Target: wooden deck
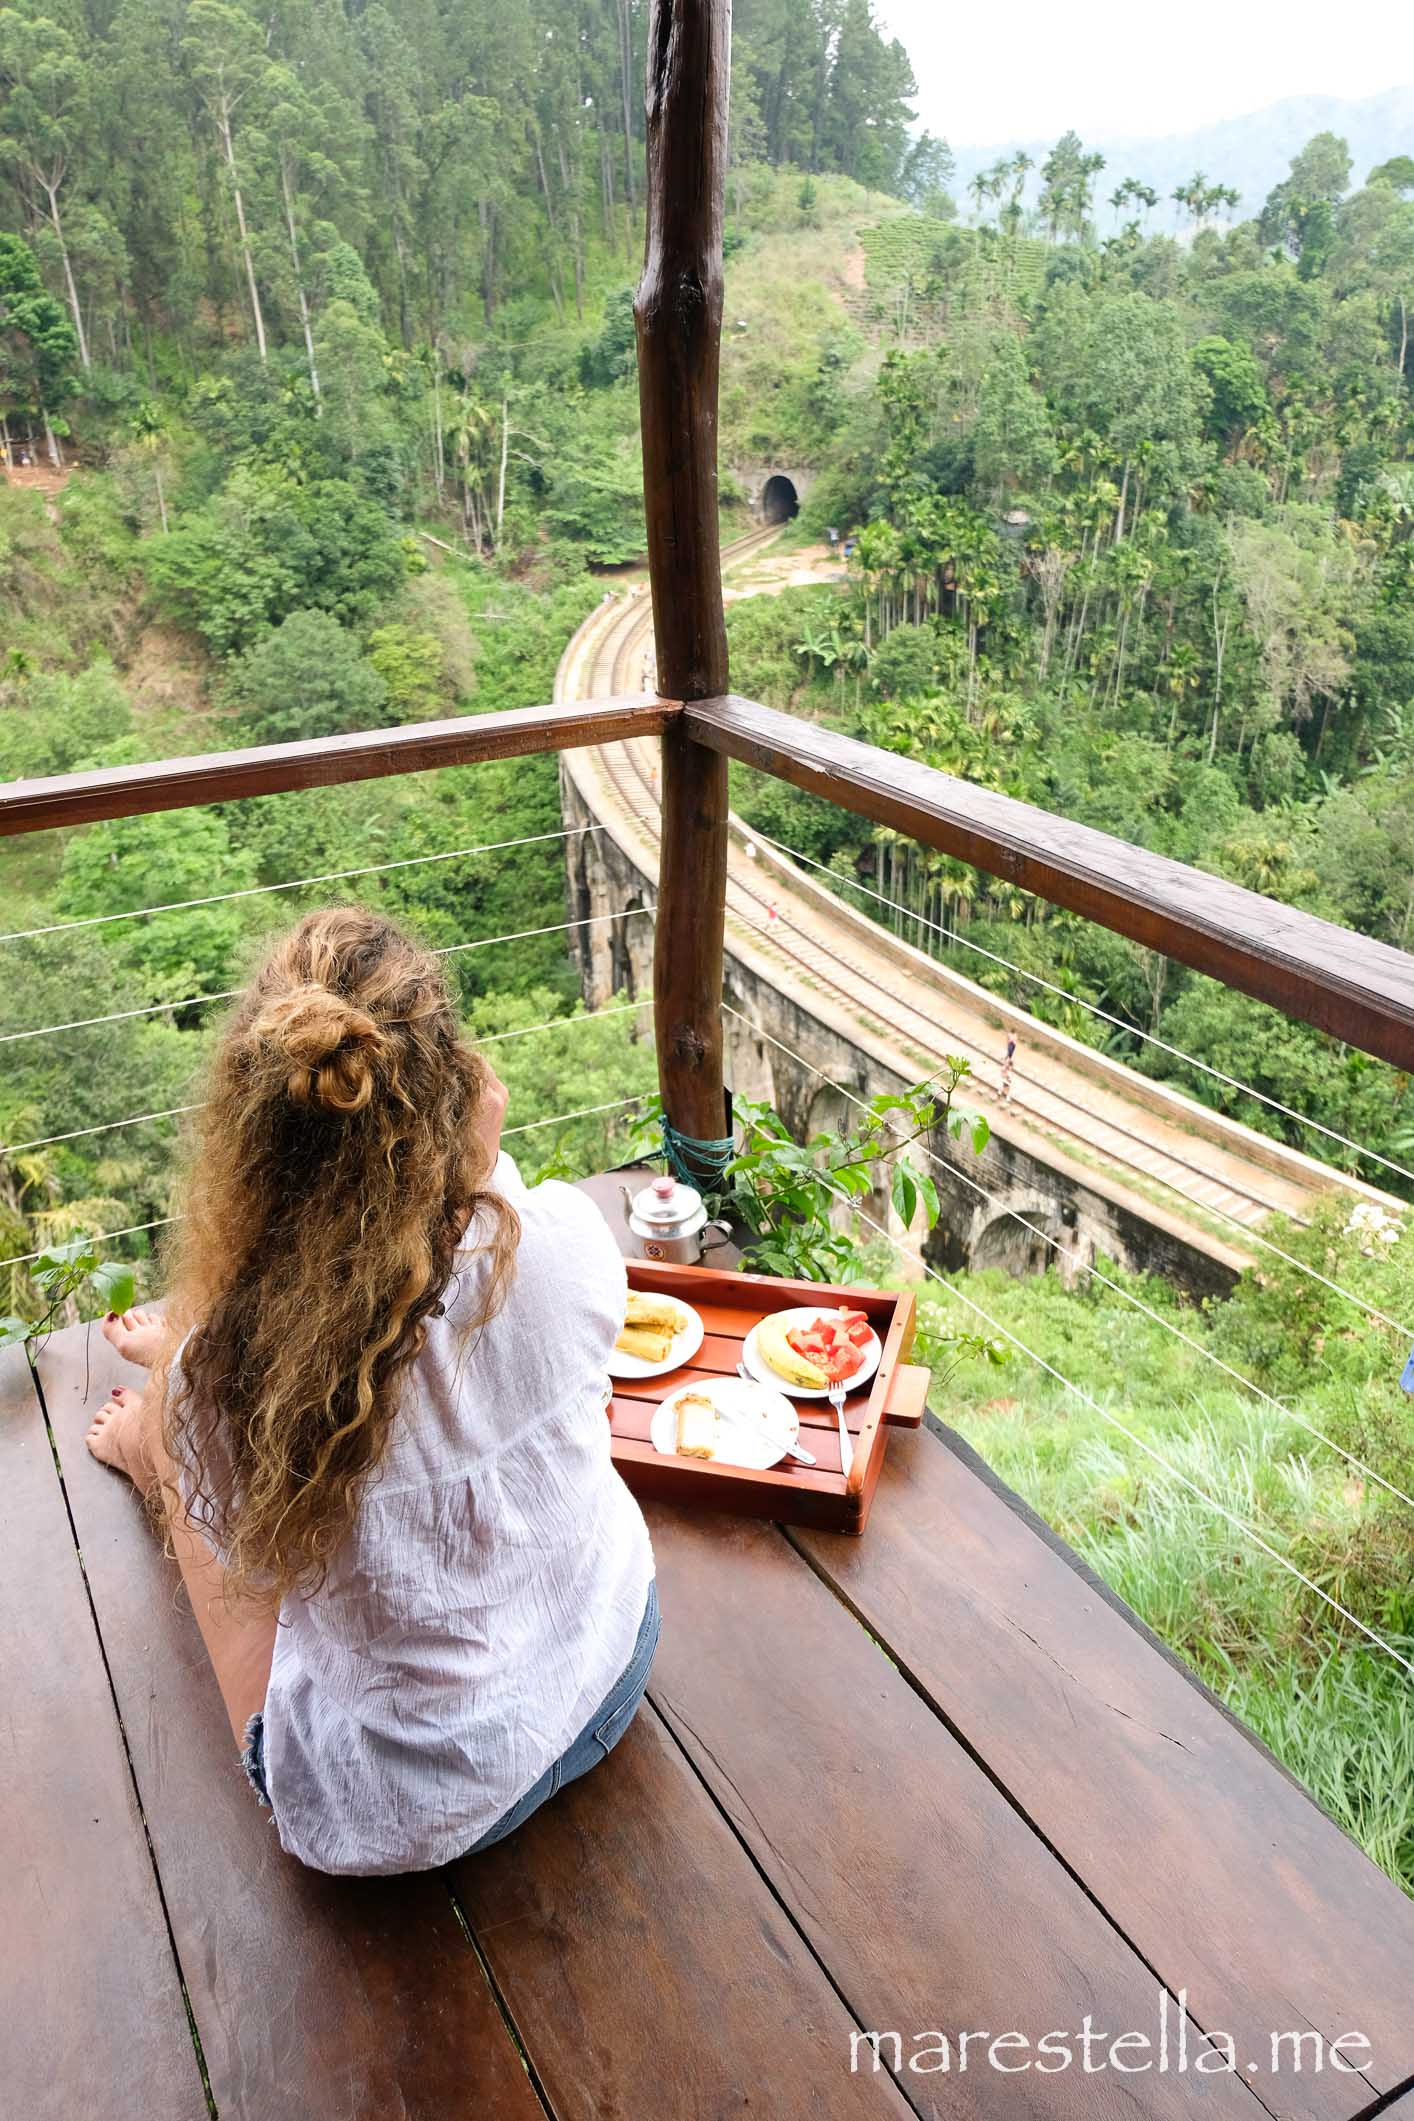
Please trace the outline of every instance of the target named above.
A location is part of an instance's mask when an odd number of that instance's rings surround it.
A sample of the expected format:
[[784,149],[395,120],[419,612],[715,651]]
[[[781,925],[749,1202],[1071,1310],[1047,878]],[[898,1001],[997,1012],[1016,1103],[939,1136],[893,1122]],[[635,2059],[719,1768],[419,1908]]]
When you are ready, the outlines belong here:
[[[245,1785],[194,1627],[132,1492],[84,1451],[87,1413],[124,1375],[94,1328],[54,1339],[41,1359],[42,1407],[18,1355],[0,1372],[0,1761],[3,1765],[0,2110],[18,2120],[462,2121],[700,2121],[752,2112],[779,2121],[862,2116],[1284,2116],[1296,2121],[1414,2120],[1414,1907],[954,1440],[928,1430],[894,1434],[864,1539],[650,1507],[665,1621],[648,1705],[610,1761],[487,1855],[409,1880],[348,1883],[308,1874],[287,1859]],[[899,2033],[902,2069],[850,2068],[859,2032]],[[1038,2040],[1065,2034],[1074,2060],[1036,2069]],[[1311,2036],[1365,2035],[1316,2069]],[[1157,2068],[1161,1988],[1187,2002],[1168,2006],[1168,2068]],[[1204,2033],[1231,2037],[1236,2071],[1217,2073]],[[1307,2035],[1299,2073],[1287,2037],[1273,2071],[1273,2035]]]

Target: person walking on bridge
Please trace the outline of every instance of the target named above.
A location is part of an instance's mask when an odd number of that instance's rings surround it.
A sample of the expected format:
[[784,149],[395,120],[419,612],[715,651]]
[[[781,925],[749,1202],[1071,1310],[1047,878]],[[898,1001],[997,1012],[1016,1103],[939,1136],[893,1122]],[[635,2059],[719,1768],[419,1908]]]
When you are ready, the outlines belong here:
[[1001,1068],[1000,1091],[1000,1101],[1004,1106],[1012,1101],[1014,1060],[1017,1048],[1017,1039],[1014,1030],[1009,1029]]

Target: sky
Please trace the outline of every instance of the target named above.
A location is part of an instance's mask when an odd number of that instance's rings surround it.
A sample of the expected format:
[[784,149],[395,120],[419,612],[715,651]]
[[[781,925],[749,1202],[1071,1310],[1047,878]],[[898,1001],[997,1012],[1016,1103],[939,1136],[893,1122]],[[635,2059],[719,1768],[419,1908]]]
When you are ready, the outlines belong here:
[[1162,15],[1127,0],[1004,0],[974,10],[943,6],[943,0],[875,0],[878,15],[909,51],[919,84],[919,122],[957,147],[1053,137],[1068,127],[1110,139],[1159,137],[1254,112],[1284,97],[1314,94],[1356,98],[1414,82],[1414,11],[1405,0],[1344,0],[1335,14],[1326,0],[1283,0],[1278,29],[1269,0],[1193,0]]

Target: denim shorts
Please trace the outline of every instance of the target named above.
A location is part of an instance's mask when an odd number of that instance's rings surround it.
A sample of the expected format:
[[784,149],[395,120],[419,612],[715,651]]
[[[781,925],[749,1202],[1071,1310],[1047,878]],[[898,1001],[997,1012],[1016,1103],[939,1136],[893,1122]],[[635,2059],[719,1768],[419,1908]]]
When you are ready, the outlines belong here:
[[660,1616],[655,1582],[650,1582],[644,1614],[629,1663],[579,1735],[522,1798],[465,1853],[477,1853],[503,1840],[568,1783],[584,1775],[603,1760],[623,1736],[643,1700],[660,1634]]
[[[602,1761],[623,1736],[643,1700],[661,1629],[656,1583],[650,1582],[643,1618],[629,1663],[579,1735],[532,1787],[465,1853],[475,1853],[504,1839],[562,1787],[580,1777]],[[268,1809],[271,1803],[265,1776],[263,1714],[256,1711],[247,1724],[241,1764],[259,1803]]]

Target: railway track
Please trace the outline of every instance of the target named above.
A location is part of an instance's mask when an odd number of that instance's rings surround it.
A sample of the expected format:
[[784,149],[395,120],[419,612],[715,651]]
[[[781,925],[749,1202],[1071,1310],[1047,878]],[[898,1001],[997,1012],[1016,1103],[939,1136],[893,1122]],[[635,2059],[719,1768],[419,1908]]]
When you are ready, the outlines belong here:
[[[1143,1101],[1124,1095],[1125,1070],[1109,1066],[1102,1081],[1047,1045],[1022,1043],[1010,1103],[999,1098],[1000,1005],[943,966],[883,957],[877,925],[777,868],[764,869],[749,849],[748,829],[734,821],[727,894],[728,949],[735,935],[798,1003],[817,994],[833,1016],[858,1025],[858,1045],[914,1079],[956,1053],[972,1065],[966,1096],[986,1110],[995,1135],[1035,1155],[1048,1149],[1124,1188],[1141,1217],[1150,1203],[1188,1226],[1196,1243],[1229,1259],[1245,1255],[1242,1238],[1278,1210],[1304,1224],[1318,1195],[1344,1183],[1339,1173],[1249,1136],[1246,1131],[1174,1097],[1171,1114],[1153,1109],[1153,1087],[1142,1077]],[[557,700],[653,690],[652,615],[646,584],[592,615],[569,646],[557,676]],[[656,873],[658,793],[656,745],[635,740],[567,756],[567,765],[593,814],[610,827],[650,878]],[[723,573],[730,593],[732,575],[780,533],[768,527],[723,548]],[[1348,1189],[1364,1197],[1384,1197],[1358,1184]]]

